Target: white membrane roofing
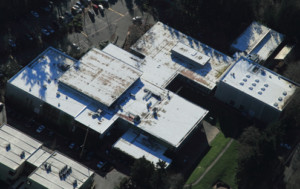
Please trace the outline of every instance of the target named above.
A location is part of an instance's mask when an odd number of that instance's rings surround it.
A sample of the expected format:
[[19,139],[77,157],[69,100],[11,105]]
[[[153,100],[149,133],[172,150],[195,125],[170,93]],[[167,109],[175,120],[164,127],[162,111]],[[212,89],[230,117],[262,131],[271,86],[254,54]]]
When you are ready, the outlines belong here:
[[[0,163],[8,167],[13,170],[17,170],[20,165],[25,161],[43,145],[39,142],[31,138],[25,134],[5,124],[0,127]],[[22,158],[21,155],[22,152],[24,152],[24,156]]]
[[137,70],[119,60],[114,58],[99,50],[95,48],[93,48],[82,57],[78,63],[67,71],[60,77],[59,81],[71,88],[109,107],[116,100],[140,77],[141,73]]
[[131,129],[130,129],[112,146],[117,149],[118,149],[131,156],[137,159],[141,158],[144,156],[148,161],[153,162],[155,166],[159,161],[163,161],[166,162],[167,167],[170,163],[171,165],[172,160],[164,155],[164,154],[167,149],[167,147],[166,147],[154,140],[145,135],[142,134]]
[[[37,183],[38,183],[46,188],[53,189],[69,189],[80,188],[94,173],[92,170],[84,166],[64,155],[57,152],[55,152],[27,178],[31,180]],[[71,168],[71,173],[64,178],[66,179],[60,179],[59,175],[59,171],[65,166],[67,166],[67,168]],[[51,165],[51,170],[47,172],[44,165],[45,163]],[[76,179],[76,186],[75,188],[73,184]]]
[[292,83],[282,76],[275,73],[263,67],[244,58],[241,58],[231,69],[224,77],[222,81],[231,86],[241,91],[281,111],[294,93],[297,87],[297,86]]
[[242,52],[246,52],[248,54],[257,54],[261,60],[266,60],[272,53],[281,43],[284,39],[284,35],[281,34],[257,22],[253,22],[239,37],[231,46],[235,49]]
[[[180,74],[198,83],[211,91],[215,87],[217,82],[228,67],[235,61],[230,57],[174,29],[158,21],[154,26],[141,37],[141,38],[130,48],[146,57],[142,60],[132,61],[127,62],[127,63],[143,72],[142,78],[160,87],[165,87],[179,74]],[[205,57],[203,60],[209,58],[205,65],[201,66],[190,62],[177,57],[171,51],[178,43],[182,44]],[[124,55],[123,50],[112,45],[110,45],[103,50],[119,59],[122,59]]]

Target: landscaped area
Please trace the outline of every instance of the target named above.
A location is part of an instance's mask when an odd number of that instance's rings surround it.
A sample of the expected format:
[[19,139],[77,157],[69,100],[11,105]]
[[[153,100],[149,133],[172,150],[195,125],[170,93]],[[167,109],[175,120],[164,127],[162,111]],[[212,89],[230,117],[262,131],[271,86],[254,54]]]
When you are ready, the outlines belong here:
[[[235,177],[236,176],[237,160],[238,155],[237,150],[238,143],[235,141],[233,141],[227,150],[216,163],[207,173],[200,182],[192,187],[194,189],[211,188],[217,181],[221,181],[227,184],[232,188],[237,188]],[[201,176],[209,166],[217,157],[222,151],[226,145],[230,142],[230,138],[226,138],[221,131],[211,143],[211,148],[205,157],[203,158],[190,176],[186,184],[188,186],[196,182]]]

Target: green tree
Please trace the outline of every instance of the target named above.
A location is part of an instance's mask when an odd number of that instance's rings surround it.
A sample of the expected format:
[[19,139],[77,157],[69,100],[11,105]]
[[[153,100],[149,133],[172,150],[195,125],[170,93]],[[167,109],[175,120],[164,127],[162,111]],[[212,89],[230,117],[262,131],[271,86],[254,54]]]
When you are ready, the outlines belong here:
[[155,169],[154,165],[143,157],[141,158],[136,160],[133,165],[131,169],[131,177],[133,182],[135,182],[138,187],[142,189],[150,189],[151,187],[150,182],[151,178],[154,173]]

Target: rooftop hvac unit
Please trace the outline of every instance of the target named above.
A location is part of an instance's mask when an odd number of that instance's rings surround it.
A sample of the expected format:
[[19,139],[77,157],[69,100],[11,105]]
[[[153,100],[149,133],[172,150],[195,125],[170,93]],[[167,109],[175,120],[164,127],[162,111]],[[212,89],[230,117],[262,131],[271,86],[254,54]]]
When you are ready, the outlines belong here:
[[45,162],[44,167],[47,173],[51,172],[51,164],[47,163],[46,164]]
[[77,186],[77,182],[76,178],[73,182],[73,187],[76,188]]
[[25,152],[23,150],[20,154],[20,158],[23,159],[25,158]]
[[8,151],[12,148],[11,147],[10,143],[8,143],[5,148],[6,148],[6,151]]
[[139,115],[136,115],[133,120],[135,124],[136,123],[140,123],[141,119]]

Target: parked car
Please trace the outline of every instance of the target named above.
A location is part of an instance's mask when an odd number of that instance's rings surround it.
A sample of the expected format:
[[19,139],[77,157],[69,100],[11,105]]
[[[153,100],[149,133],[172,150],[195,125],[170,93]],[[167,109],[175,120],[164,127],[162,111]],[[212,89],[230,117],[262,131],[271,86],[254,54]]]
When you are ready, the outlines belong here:
[[26,35],[25,33],[26,38],[30,41],[33,41],[33,36],[32,38],[31,34],[27,33]]
[[81,49],[76,43],[72,43],[72,47],[76,50],[79,51]]
[[92,151],[88,152],[85,159],[86,161],[90,161],[94,155],[94,153],[95,152]]
[[54,33],[56,31],[54,30],[53,30],[51,26],[47,25],[46,27],[47,29],[50,33]]
[[16,43],[13,41],[15,40],[9,39],[8,38],[8,42],[9,46],[13,48],[16,47]]
[[90,17],[94,18],[95,15],[89,8],[88,13],[90,16]]
[[41,31],[45,36],[49,36],[51,34],[46,30],[48,29],[42,28]]
[[73,143],[72,141],[69,145],[69,149],[74,149],[75,145],[74,141]]
[[51,137],[54,135],[54,131],[50,130],[49,129],[48,136]]
[[39,18],[39,14],[35,11],[30,11],[30,12],[34,17]]
[[74,5],[71,9],[71,10],[73,14],[77,14],[82,13],[82,8],[77,5]]
[[85,7],[80,1],[77,1],[76,4],[77,5],[82,8],[86,8]]
[[99,9],[98,5],[94,4],[92,4],[93,8],[95,9]]
[[102,169],[103,170],[105,166],[107,163],[108,162],[100,161],[97,163],[97,168],[100,169]]
[[142,17],[140,16],[136,16],[132,18],[133,23],[141,23],[142,21]]
[[41,133],[45,128],[45,126],[44,125],[40,125],[36,130],[37,133]]
[[99,4],[98,6],[100,11],[104,11],[104,8],[102,4]]

